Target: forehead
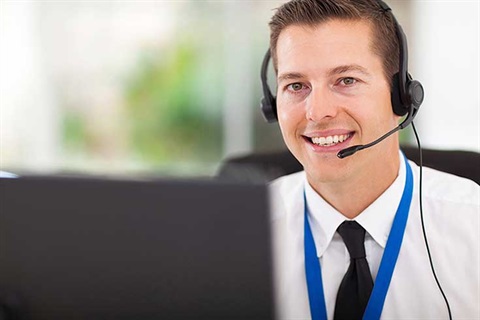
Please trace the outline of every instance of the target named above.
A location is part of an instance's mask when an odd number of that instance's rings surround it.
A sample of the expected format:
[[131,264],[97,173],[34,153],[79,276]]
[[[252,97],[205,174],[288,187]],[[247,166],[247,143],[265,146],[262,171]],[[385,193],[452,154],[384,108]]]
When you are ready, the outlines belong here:
[[336,19],[321,23],[313,26],[303,25],[290,25],[281,32],[277,44],[277,58],[278,72],[293,69],[303,68],[309,70],[314,70],[352,64],[363,66],[367,69],[381,67],[381,60],[374,52],[372,48],[372,26],[368,21],[360,20],[340,20]]

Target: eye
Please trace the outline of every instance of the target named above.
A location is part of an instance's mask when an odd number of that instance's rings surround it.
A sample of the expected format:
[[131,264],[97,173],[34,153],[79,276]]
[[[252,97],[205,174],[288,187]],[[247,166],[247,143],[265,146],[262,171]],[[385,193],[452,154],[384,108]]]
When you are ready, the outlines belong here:
[[342,84],[346,86],[350,86],[356,83],[357,81],[357,80],[351,77],[347,77],[340,79],[339,83]]
[[301,91],[299,90],[303,89],[303,85],[300,83],[294,83],[289,85],[288,84],[287,89],[294,91]]

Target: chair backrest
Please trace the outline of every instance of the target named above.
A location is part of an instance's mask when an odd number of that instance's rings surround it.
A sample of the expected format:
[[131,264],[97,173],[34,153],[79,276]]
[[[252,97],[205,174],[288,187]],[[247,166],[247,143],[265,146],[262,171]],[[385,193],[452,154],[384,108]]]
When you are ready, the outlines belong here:
[[[217,177],[221,179],[228,179],[242,181],[267,182],[281,176],[303,170],[302,166],[288,150],[282,150],[269,153],[256,153],[238,157],[229,158],[224,161],[217,173]],[[480,153],[471,151],[451,150],[443,150],[423,149],[423,166],[435,169],[453,174],[470,179],[480,185]],[[419,152],[417,147],[409,146],[402,146],[401,148],[409,160],[419,163]]]

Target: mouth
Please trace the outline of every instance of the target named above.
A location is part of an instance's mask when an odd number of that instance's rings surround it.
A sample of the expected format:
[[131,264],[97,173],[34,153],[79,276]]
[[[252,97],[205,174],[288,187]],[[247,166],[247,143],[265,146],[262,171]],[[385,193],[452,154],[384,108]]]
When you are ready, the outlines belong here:
[[332,135],[318,136],[304,136],[304,139],[311,144],[317,147],[327,148],[331,148],[336,146],[340,146],[346,144],[346,140],[347,141],[353,136],[353,132],[348,133]]

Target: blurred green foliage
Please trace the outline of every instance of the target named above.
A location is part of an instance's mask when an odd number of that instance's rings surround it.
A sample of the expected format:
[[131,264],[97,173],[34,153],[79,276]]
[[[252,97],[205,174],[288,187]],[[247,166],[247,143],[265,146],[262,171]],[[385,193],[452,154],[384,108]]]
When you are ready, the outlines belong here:
[[[202,72],[203,57],[193,41],[181,41],[163,50],[150,50],[145,52],[141,59],[137,70],[128,82],[125,93],[125,100],[130,131],[130,140],[131,146],[136,155],[153,167],[161,166],[166,163],[211,162],[220,160],[222,147],[221,108],[222,92],[219,66],[207,74]],[[219,94],[209,99],[202,87],[202,82]]]
[[63,131],[62,137],[64,146],[67,150],[74,151],[86,149],[86,135],[85,120],[79,114],[74,112],[67,108],[64,108],[63,115],[62,127]]

